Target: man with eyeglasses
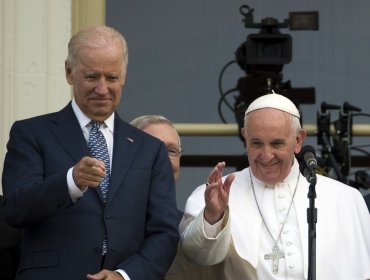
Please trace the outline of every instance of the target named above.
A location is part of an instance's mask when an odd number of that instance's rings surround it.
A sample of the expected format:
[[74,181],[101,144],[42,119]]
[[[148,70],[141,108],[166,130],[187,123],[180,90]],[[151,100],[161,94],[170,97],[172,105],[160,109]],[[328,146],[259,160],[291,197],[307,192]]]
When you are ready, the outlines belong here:
[[[169,158],[171,162],[175,180],[177,181],[179,179],[180,171],[180,158],[182,153],[181,142],[180,138],[177,131],[173,125],[168,119],[163,116],[159,115],[144,115],[134,119],[130,124],[136,127],[161,140],[166,145],[168,152]],[[182,212],[180,217],[182,217]]]

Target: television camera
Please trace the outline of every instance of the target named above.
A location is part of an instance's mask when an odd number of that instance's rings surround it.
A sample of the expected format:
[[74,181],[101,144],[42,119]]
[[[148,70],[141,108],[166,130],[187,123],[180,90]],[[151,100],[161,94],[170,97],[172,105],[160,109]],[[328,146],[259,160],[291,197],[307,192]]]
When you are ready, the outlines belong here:
[[318,11],[304,12],[289,12],[289,18],[280,23],[276,18],[269,17],[265,18],[259,23],[254,22],[253,9],[246,5],[240,6],[240,12],[244,17],[243,21],[246,28],[256,28],[260,29],[259,33],[249,34],[246,41],[239,46],[235,53],[236,61],[239,66],[247,74],[239,79],[236,87],[240,94],[235,98],[234,111],[239,126],[243,125],[244,112],[250,103],[256,98],[273,90],[278,93],[287,97],[295,103],[299,109],[299,104],[315,104],[315,90],[313,87],[307,88],[293,88],[290,81],[283,81],[283,76],[282,72],[284,64],[290,63],[292,59],[292,37],[288,34],[282,34],[279,29],[284,28],[288,28],[291,30],[318,30]]

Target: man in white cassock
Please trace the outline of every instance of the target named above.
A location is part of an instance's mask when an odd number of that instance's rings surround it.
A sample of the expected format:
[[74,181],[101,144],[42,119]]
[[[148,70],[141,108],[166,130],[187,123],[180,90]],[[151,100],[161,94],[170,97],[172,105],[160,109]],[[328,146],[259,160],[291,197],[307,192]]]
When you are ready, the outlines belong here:
[[[185,255],[194,262],[205,265],[221,263],[223,267],[212,279],[229,279],[233,280],[246,279],[307,279],[309,262],[307,209],[309,205],[308,195],[309,185],[306,179],[300,172],[298,163],[294,155],[299,153],[306,135],[300,124],[300,115],[295,105],[286,97],[275,93],[262,96],[251,103],[246,112],[243,132],[250,167],[223,177],[224,162],[218,163],[208,176],[207,183],[197,188],[188,199],[180,226],[181,242]],[[370,216],[363,197],[358,190],[327,177],[317,175],[315,206],[317,210],[316,239],[316,267],[314,271],[318,280],[357,280],[370,279]]]

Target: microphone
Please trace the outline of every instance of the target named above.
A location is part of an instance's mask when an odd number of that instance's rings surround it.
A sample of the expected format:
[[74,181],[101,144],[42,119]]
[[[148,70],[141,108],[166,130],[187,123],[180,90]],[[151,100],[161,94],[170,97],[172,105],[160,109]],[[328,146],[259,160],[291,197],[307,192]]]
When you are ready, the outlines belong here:
[[298,157],[300,165],[300,171],[311,185],[315,185],[317,180],[316,175],[317,162],[315,154],[315,149],[311,146],[307,145],[303,147],[302,147]]
[[309,145],[305,145],[307,146],[302,147],[300,154],[301,154],[301,158],[302,158],[306,166],[311,170],[316,170],[317,166],[317,162],[315,149],[311,146]]

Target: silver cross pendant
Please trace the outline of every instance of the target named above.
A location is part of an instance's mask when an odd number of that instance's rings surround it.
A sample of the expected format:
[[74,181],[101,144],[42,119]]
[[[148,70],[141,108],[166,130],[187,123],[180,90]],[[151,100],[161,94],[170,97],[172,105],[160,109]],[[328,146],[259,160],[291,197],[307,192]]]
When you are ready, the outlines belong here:
[[264,259],[268,260],[270,259],[272,260],[273,272],[275,274],[277,274],[279,270],[279,260],[280,258],[284,258],[284,252],[282,252],[276,244],[273,246],[272,253],[264,255]]

